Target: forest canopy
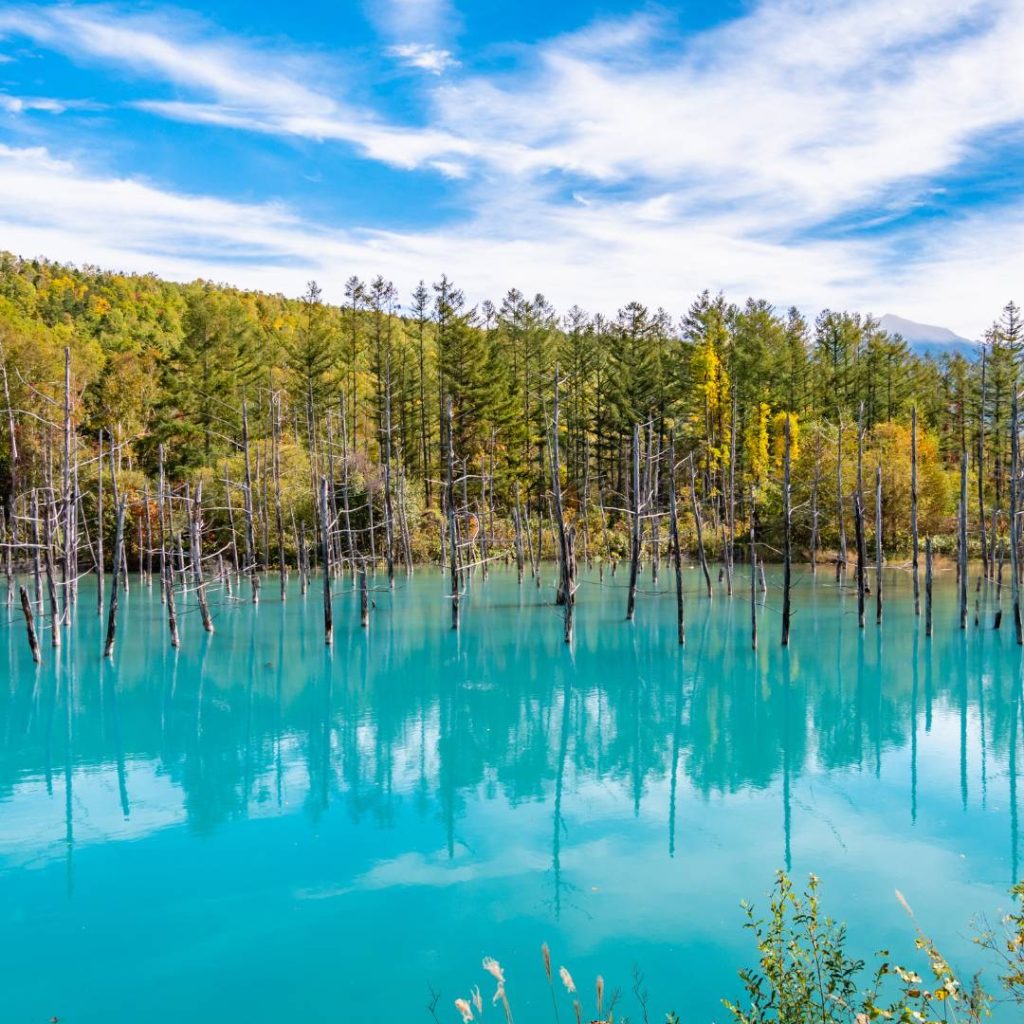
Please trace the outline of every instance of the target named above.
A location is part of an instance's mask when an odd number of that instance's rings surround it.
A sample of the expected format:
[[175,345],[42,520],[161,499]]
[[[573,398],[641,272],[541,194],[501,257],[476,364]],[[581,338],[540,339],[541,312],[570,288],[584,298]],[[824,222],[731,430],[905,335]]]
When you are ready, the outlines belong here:
[[[765,298],[738,303],[704,290],[683,311],[671,312],[630,301],[610,317],[572,308],[560,313],[543,297],[510,289],[499,302],[471,306],[455,282],[443,275],[403,296],[382,276],[366,282],[352,276],[329,294],[313,281],[298,300],[199,281],[184,284],[4,254],[0,258],[0,339],[8,416],[0,441],[0,483],[6,508],[47,462],[52,405],[63,401],[65,348],[70,350],[77,443],[93,445],[101,430],[112,440],[121,472],[153,478],[162,448],[170,478],[217,480],[238,459],[244,406],[255,442],[271,437],[279,416],[287,500],[292,513],[309,514],[309,454],[324,428],[342,435],[346,459],[371,496],[400,480],[418,530],[440,504],[447,399],[452,401],[452,449],[492,512],[508,512],[517,489],[527,507],[543,508],[549,489],[548,442],[556,373],[559,377],[562,486],[576,508],[607,504],[612,522],[629,488],[631,440],[638,423],[653,446],[691,457],[700,498],[713,509],[725,493],[727,476],[740,498],[755,488],[760,513],[768,525],[777,502],[785,423],[793,434],[794,500],[836,508],[837,466],[847,484],[855,479],[857,426],[863,429],[865,465],[881,465],[886,493],[886,544],[903,544],[908,531],[910,418],[917,411],[922,531],[942,532],[954,513],[961,451],[972,456],[972,501],[1005,510],[1009,458],[1009,417],[1024,336],[1020,310],[1012,302],[999,312],[975,359],[920,357],[869,314],[824,309],[811,322],[797,309],[778,310]],[[822,523],[821,543],[835,543],[834,524]],[[807,535],[806,515],[794,524]]]

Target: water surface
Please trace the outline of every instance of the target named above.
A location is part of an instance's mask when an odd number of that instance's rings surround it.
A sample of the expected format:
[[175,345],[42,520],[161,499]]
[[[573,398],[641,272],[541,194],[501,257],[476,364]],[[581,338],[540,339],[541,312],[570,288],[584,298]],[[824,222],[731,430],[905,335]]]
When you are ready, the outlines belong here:
[[971,970],[979,963],[968,929],[974,912],[997,914],[1018,871],[1017,770],[1021,707],[1021,652],[1008,628],[957,630],[953,584],[936,585],[936,636],[928,641],[915,617],[905,574],[889,572],[884,626],[857,630],[855,594],[837,591],[829,573],[797,575],[791,649],[780,649],[777,580],[760,604],[761,647],[749,650],[749,596],[700,598],[697,573],[687,569],[687,645],[676,645],[672,580],[644,581],[635,624],[624,622],[625,575],[581,583],[576,648],[568,652],[550,592],[501,570],[471,584],[461,632],[451,633],[443,577],[424,570],[389,594],[379,578],[370,630],[360,630],[355,592],[338,584],[334,650],[324,648],[319,590],[280,602],[269,578],[259,607],[213,595],[217,633],[204,636],[194,602],[184,604],[180,652],[170,650],[159,598],[132,579],[113,662],[103,663],[94,592],[83,586],[76,628],[57,658],[47,645],[41,670],[32,665],[19,616],[0,631],[0,870],[0,989],[4,1022],[217,1021],[427,1021],[432,990],[441,1021],[457,1019],[450,1001],[480,981],[483,954],[502,961],[519,1020],[546,1020],[550,1005],[539,956],[541,941],[588,987],[597,973],[623,992],[618,1015],[640,1016],[632,991],[634,965],[640,965],[654,1020],[674,1005],[691,1021],[726,1020],[719,997],[739,995],[736,969],[753,958],[738,901],[763,896],[778,868],[821,875],[827,908],[847,921],[858,954],[886,946],[910,960],[913,928],[892,895],[899,887],[947,954]]

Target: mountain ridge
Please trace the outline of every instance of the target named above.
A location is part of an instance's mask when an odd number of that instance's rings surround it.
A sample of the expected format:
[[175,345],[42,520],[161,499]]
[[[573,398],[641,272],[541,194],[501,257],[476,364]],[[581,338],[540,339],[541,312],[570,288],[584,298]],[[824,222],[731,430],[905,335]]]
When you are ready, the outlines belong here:
[[918,322],[887,312],[879,321],[881,328],[891,334],[900,334],[914,353],[920,355],[935,356],[959,354],[971,359],[978,355],[978,343],[959,335],[945,327]]

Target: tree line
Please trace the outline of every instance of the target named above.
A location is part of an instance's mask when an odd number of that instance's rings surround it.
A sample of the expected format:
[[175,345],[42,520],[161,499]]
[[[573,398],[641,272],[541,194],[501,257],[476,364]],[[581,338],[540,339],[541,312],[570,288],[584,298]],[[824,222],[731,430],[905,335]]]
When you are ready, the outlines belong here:
[[784,432],[791,432],[795,538],[805,546],[816,529],[819,548],[838,546],[841,516],[808,515],[813,490],[816,509],[839,508],[863,464],[882,469],[886,493],[884,532],[889,549],[906,548],[909,526],[910,416],[916,410],[922,531],[952,535],[961,452],[970,453],[972,517],[979,527],[995,511],[997,532],[1006,521],[1010,456],[1010,406],[1017,387],[1024,323],[1012,301],[1000,312],[972,361],[959,354],[922,358],[870,315],[825,309],[811,323],[795,308],[780,312],[764,298],[735,303],[704,290],[679,317],[634,300],[609,317],[572,307],[562,315],[540,294],[530,297],[513,288],[499,302],[471,306],[458,286],[445,275],[403,297],[388,280],[349,278],[331,301],[314,281],[299,300],[199,281],[186,284],[6,255],[0,256],[0,329],[6,426],[0,439],[0,485],[6,522],[14,521],[16,495],[53,477],[66,348],[71,361],[74,444],[83,451],[83,477],[103,432],[129,491],[137,493],[161,471],[177,482],[206,480],[207,494],[215,493],[227,469],[239,480],[244,418],[254,453],[253,488],[264,493],[263,520],[272,520],[266,482],[278,472],[286,515],[314,523],[317,503],[308,482],[327,451],[338,451],[339,472],[362,497],[361,528],[385,550],[388,503],[402,501],[410,526],[409,555],[435,557],[442,538],[448,441],[460,467],[461,505],[479,523],[510,523],[519,500],[524,514],[549,515],[551,430],[556,375],[560,394],[559,482],[570,517],[589,520],[591,550],[620,555],[626,550],[634,427],[642,423],[645,448],[689,461],[712,549],[733,498],[742,517],[755,509],[760,537],[771,542],[779,514]]

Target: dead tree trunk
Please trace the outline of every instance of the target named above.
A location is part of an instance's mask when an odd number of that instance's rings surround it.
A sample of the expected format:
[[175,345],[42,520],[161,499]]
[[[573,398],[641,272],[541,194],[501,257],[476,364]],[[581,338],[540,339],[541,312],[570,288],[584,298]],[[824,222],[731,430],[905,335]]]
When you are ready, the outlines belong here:
[[[161,564],[164,568],[163,578],[164,596],[167,609],[170,640],[171,646],[177,649],[180,645],[180,638],[177,620],[174,577],[173,554],[169,550],[171,544],[169,535],[173,524],[168,509],[167,530],[165,534],[163,523],[164,519],[163,496],[161,502]],[[164,494],[162,482],[160,495]],[[169,506],[170,499],[167,495],[166,500]]]
[[519,481],[515,482],[515,504],[513,512],[515,535],[515,552],[517,571],[517,582],[521,587],[524,577],[524,560],[523,537]]
[[917,413],[915,404],[912,409],[911,434],[911,518],[912,540],[912,568],[914,603],[915,616],[920,616],[919,539],[918,503],[917,459]]
[[981,548],[983,577],[989,579],[990,571],[986,540],[984,494],[984,460],[986,400],[986,350],[982,345],[981,365],[978,448],[977,449],[977,478],[980,546]]
[[526,539],[531,570],[531,576],[536,579],[539,575],[539,560],[535,553],[533,537],[532,531],[530,526],[529,511],[528,506],[524,506],[523,519],[523,528]]
[[882,512],[882,482],[881,465],[876,467],[876,512],[875,535],[876,557],[876,624],[881,625],[883,614],[883,585],[882,581],[883,561]]
[[194,581],[197,589],[197,597],[203,628],[209,635],[215,631],[209,609],[206,591],[206,581],[203,569],[202,540],[203,523],[202,512],[202,480],[197,486],[194,502],[190,511],[190,544],[192,551]]
[[260,581],[256,566],[257,560],[253,500],[253,485],[252,481],[248,419],[246,400],[243,398],[242,408],[243,418],[244,484],[244,505],[246,525],[245,540],[245,571],[250,579],[252,602],[257,604],[259,600]]
[[854,492],[854,510],[857,556],[858,626],[863,630],[865,623],[866,564],[863,510],[859,491]]
[[0,501],[10,515],[19,487],[20,478],[19,467],[19,453],[14,409],[11,402],[6,356],[0,343],[0,381],[2,381],[4,398],[6,407],[6,416],[9,439],[10,471],[8,494],[0,495]]
[[676,480],[675,445],[674,435],[670,438],[668,477],[670,525],[673,563],[675,579],[677,614],[677,638],[680,645],[685,644],[685,616],[681,548],[679,532]]
[[459,548],[456,529],[453,422],[452,403],[451,396],[448,396],[446,404],[447,426],[447,446],[446,459],[447,469],[446,496],[450,561],[451,597],[451,628],[458,631],[460,622],[460,591]]
[[697,499],[695,480],[695,469],[692,454],[690,460],[690,490],[693,515],[694,519],[699,559],[706,585],[707,595],[710,600],[713,594],[712,584],[703,541],[703,535],[700,511]]
[[97,554],[96,565],[97,587],[97,615],[102,617],[104,606],[104,498],[103,479],[104,471],[103,448],[103,428],[98,433],[97,510]]
[[300,595],[305,596],[308,590],[309,576],[309,568],[305,532],[305,521],[299,521],[296,526],[293,509],[292,516],[297,555],[297,562],[300,578]]
[[553,415],[550,450],[553,503],[559,542],[560,564],[560,582],[559,587],[564,608],[564,639],[567,644],[571,644],[573,637],[573,617],[575,594],[575,584],[573,566],[573,541],[571,533],[566,528],[560,480],[559,417],[559,376],[556,368],[554,380]]
[[56,511],[54,507],[52,487],[45,511],[44,528],[44,551],[47,585],[51,615],[51,645],[55,648],[60,646],[61,640],[61,611],[56,582],[56,573],[54,561],[54,549],[53,526],[56,516]]
[[122,572],[122,560],[120,556],[124,543],[124,527],[127,499],[123,497],[118,497],[115,484],[114,495],[116,510],[116,519],[113,572],[111,586],[106,636],[104,650],[104,656],[108,658],[112,657],[116,636],[118,607],[119,609],[120,576]]
[[968,456],[965,449],[961,454],[960,493],[958,524],[958,553],[959,575],[958,585],[959,599],[960,629],[966,629],[968,612],[968,571],[967,548],[967,490]]
[[816,431],[815,448],[815,463],[811,494],[811,509],[810,550],[809,552],[812,576],[816,577],[817,569],[817,558],[819,527],[819,519],[818,498],[821,480],[821,446],[822,440],[820,428]]
[[280,454],[282,429],[281,424],[281,394],[274,394],[272,398],[273,422],[273,450],[272,457],[274,484],[275,511],[278,547],[278,559],[281,602],[285,602],[287,595],[287,568],[284,539],[285,535],[281,491],[281,467]]
[[590,448],[589,435],[584,435],[584,469],[581,499],[581,506],[580,515],[582,526],[583,558],[588,569],[592,567],[591,543],[589,529],[590,469]]
[[838,548],[836,564],[836,583],[841,583],[846,570],[848,555],[844,511],[842,468],[842,446],[843,430],[842,419],[840,418],[838,428],[836,468],[838,537]]
[[3,525],[4,547],[4,567],[6,582],[6,604],[8,608],[12,608],[15,582],[14,577],[14,558],[15,536],[13,524],[13,515],[9,517],[6,512],[0,511],[0,521]]
[[1011,407],[1011,468],[1009,492],[1009,546],[1010,552],[1012,599],[1015,636],[1018,645],[1024,643],[1024,624],[1022,620],[1020,601],[1019,546],[1020,529],[1018,519],[1018,507],[1020,476],[1019,417],[1017,396],[1013,396]]
[[751,622],[751,642],[753,651],[757,649],[758,635],[758,630],[756,600],[758,559],[756,552],[755,525],[755,493],[752,485],[750,489],[749,544],[750,572],[750,600]]
[[70,348],[65,347],[64,409],[64,421],[63,478],[62,495],[64,515],[63,541],[63,583],[64,587],[63,604],[64,621],[70,625],[73,599],[74,579],[76,569],[75,560],[74,532],[75,524],[75,505],[72,489],[72,469],[71,462],[72,440],[71,367]]
[[932,596],[933,574],[933,561],[932,538],[928,535],[925,542],[925,635],[930,638],[932,634]]
[[41,664],[41,654],[34,623],[34,618],[30,600],[25,587],[21,585],[20,590],[21,605],[25,621],[28,641],[33,659],[36,664]]
[[[113,445],[110,454],[110,467],[112,495],[116,510],[116,523],[112,570],[113,570],[106,636],[104,650],[104,656],[108,658],[112,656],[116,637],[117,620],[120,586],[120,577],[123,567],[124,527],[127,499],[119,495],[117,485]],[[100,480],[102,479],[103,467],[101,461],[99,471]]]
[[640,484],[640,455],[639,426],[634,424],[632,443],[632,526],[629,581],[626,619],[631,622],[634,618],[641,543],[641,507]]
[[356,550],[351,520],[350,493],[351,474],[349,461],[347,415],[344,395],[342,395],[340,408],[342,425],[342,509],[345,523],[346,541],[350,563],[354,572],[356,561]]
[[42,583],[42,561],[41,542],[39,526],[39,511],[38,490],[33,487],[32,494],[33,573],[34,581],[34,597],[35,605],[39,615],[43,614],[44,601]]
[[153,512],[150,506],[150,484],[146,483],[142,493],[142,500],[145,504],[145,584],[148,588],[153,586]]
[[728,596],[732,596],[733,576],[735,557],[735,478],[736,456],[737,406],[738,400],[735,385],[732,389],[731,423],[730,430],[730,452],[728,510],[728,556],[726,560],[727,586]]
[[319,503],[322,571],[323,579],[323,600],[325,639],[325,644],[329,645],[333,644],[333,618],[331,584],[330,543],[330,526],[327,477],[321,476],[320,483]]
[[384,483],[383,506],[385,521],[386,545],[386,565],[389,588],[394,589],[394,560],[395,538],[392,490],[392,410],[391,353],[389,344],[386,361],[384,446]]
[[782,631],[781,646],[789,646],[791,608],[791,534],[792,530],[791,513],[791,415],[787,413],[785,423],[784,475],[783,482],[783,513],[784,525]]
[[399,524],[402,540],[406,573],[409,578],[413,575],[414,568],[412,544],[408,518],[407,501],[407,469],[404,462],[400,460],[400,467],[398,481]]

